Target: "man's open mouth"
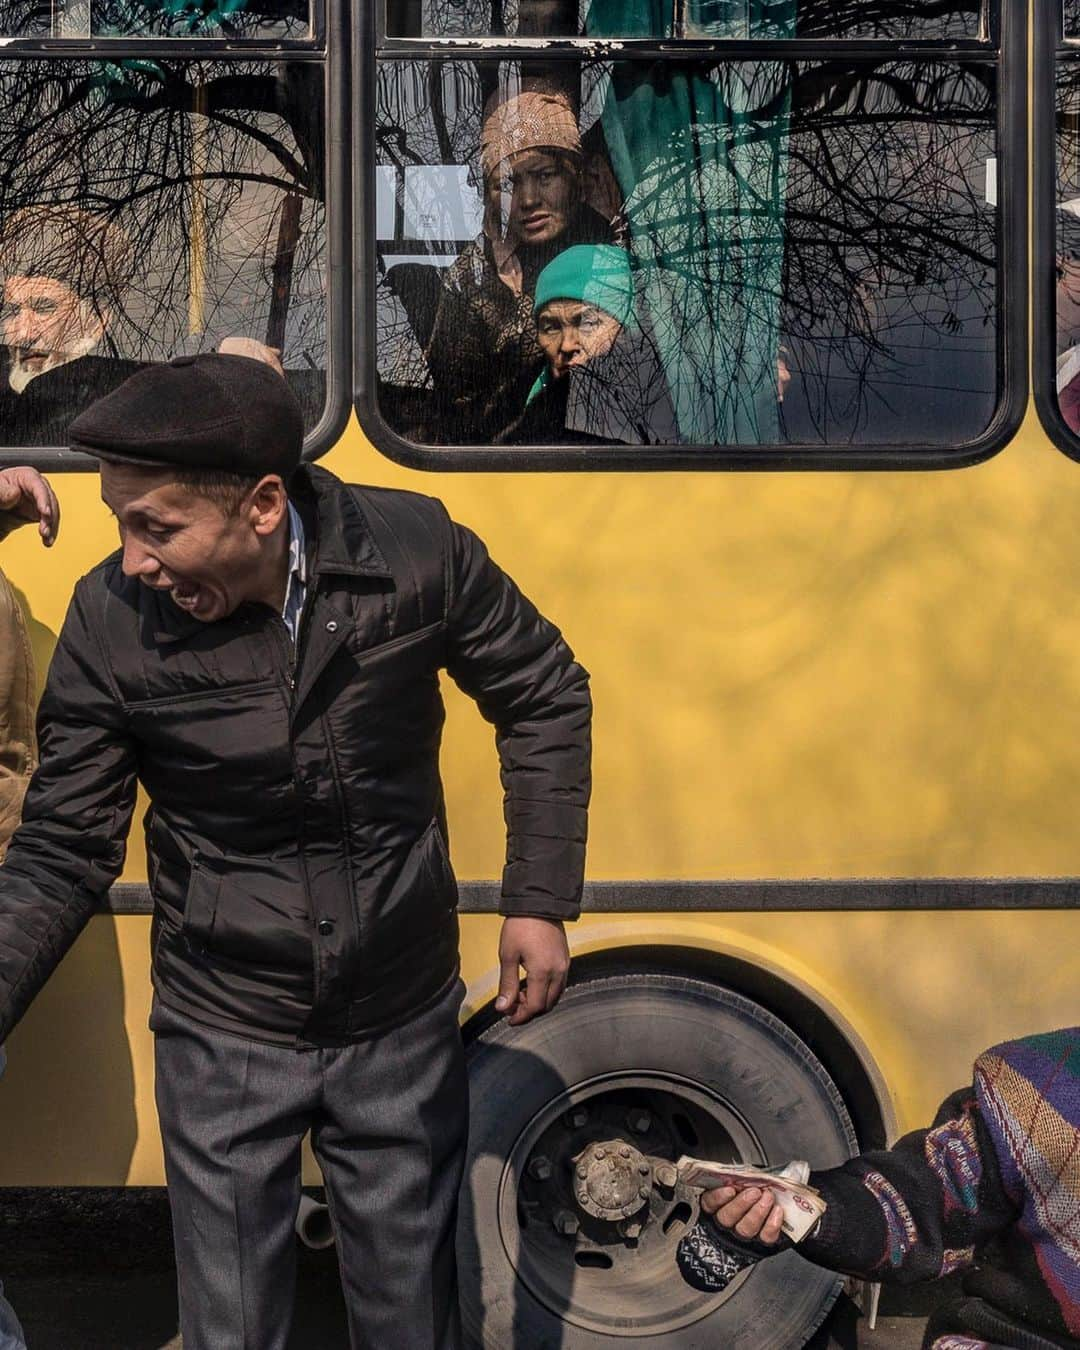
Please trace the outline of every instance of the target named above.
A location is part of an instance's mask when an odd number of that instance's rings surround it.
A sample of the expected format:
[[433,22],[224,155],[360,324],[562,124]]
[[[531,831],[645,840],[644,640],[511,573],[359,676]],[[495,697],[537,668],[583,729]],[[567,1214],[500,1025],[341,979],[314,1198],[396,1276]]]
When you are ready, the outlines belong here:
[[177,582],[173,585],[170,591],[171,597],[176,604],[185,609],[193,609],[200,595],[200,588],[197,584]]

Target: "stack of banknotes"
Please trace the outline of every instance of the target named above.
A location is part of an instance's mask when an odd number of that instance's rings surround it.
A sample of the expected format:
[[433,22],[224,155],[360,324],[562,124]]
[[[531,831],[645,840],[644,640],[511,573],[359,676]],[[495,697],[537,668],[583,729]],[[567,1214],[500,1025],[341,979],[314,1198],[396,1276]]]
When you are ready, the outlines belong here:
[[810,1170],[806,1162],[797,1160],[780,1167],[769,1167],[706,1161],[682,1155],[676,1164],[679,1182],[686,1186],[703,1190],[730,1187],[740,1190],[756,1187],[771,1191],[783,1213],[782,1232],[793,1242],[797,1243],[813,1229],[827,1208],[826,1203],[815,1189],[807,1184]]

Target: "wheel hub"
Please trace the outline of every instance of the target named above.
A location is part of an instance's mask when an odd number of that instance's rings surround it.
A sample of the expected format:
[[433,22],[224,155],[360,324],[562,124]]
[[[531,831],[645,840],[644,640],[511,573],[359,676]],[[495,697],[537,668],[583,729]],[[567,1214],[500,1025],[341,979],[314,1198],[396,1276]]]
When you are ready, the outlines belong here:
[[734,1293],[741,1279],[719,1294],[706,1294],[689,1287],[675,1272],[674,1255],[680,1238],[697,1219],[697,1193],[678,1185],[674,1160],[684,1152],[724,1160],[760,1161],[763,1156],[755,1136],[727,1104],[697,1084],[663,1073],[607,1075],[575,1085],[549,1103],[522,1132],[508,1158],[500,1188],[499,1223],[504,1247],[520,1279],[530,1292],[567,1322],[611,1337],[659,1336],[697,1322]]
[[575,1158],[575,1196],[580,1207],[593,1217],[612,1222],[627,1218],[643,1208],[649,1201],[652,1190],[652,1164],[641,1152],[621,1139],[592,1143]]

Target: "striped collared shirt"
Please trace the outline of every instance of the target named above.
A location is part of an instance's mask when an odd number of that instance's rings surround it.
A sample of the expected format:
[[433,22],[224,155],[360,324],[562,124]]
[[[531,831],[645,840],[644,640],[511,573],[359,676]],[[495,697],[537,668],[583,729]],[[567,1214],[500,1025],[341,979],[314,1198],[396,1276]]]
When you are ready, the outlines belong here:
[[287,588],[282,613],[282,617],[294,644],[298,641],[300,619],[307,588],[307,575],[304,526],[300,516],[290,500],[288,504],[289,522],[289,547]]

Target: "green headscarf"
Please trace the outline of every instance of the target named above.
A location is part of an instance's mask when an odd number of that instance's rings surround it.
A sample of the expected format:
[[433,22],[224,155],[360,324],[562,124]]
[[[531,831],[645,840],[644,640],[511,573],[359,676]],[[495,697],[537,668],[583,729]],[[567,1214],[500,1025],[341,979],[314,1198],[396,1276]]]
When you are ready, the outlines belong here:
[[633,312],[633,284],[629,258],[625,250],[610,244],[574,245],[560,253],[540,272],[537,282],[533,310],[536,316],[546,303],[556,300],[575,300],[595,306],[625,324]]

